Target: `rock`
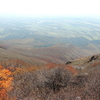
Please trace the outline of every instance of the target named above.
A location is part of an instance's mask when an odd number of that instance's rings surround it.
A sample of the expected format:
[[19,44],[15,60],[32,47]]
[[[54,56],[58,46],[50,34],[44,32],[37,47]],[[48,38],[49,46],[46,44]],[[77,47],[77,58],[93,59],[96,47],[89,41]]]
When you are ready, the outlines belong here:
[[67,64],[66,65],[71,63],[73,62],[69,61],[65,63]]
[[90,62],[97,59],[99,57],[97,55],[93,55],[89,60],[88,62]]

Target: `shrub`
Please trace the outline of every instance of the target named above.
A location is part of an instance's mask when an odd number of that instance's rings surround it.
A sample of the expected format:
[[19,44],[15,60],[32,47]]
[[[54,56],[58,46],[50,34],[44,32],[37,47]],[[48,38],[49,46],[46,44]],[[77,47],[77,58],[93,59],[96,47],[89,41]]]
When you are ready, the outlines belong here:
[[42,100],[46,100],[47,97],[48,99],[49,94],[52,93],[53,90],[53,94],[59,91],[61,91],[59,90],[65,87],[67,87],[67,85],[69,81],[71,78],[71,73],[64,68],[62,67],[63,68],[57,67],[54,68],[48,70],[46,69],[38,69],[34,71],[25,71],[22,73],[14,74],[13,87],[12,91],[9,94],[10,96],[15,97],[19,100],[23,98],[27,98],[32,97],[36,99],[43,98],[40,100],[44,99]]
[[46,86],[53,90],[54,92],[55,94],[55,92],[60,90],[62,88],[67,87],[69,80],[70,82],[71,77],[71,73],[67,70],[64,68],[60,67],[56,67],[48,71],[46,75],[47,81],[45,82],[45,86]]
[[86,97],[90,99],[99,100],[100,100],[100,66],[98,66],[94,68],[93,67],[90,71],[89,69],[89,73],[88,71],[89,75],[87,83],[85,89],[85,95],[84,93],[85,97]]

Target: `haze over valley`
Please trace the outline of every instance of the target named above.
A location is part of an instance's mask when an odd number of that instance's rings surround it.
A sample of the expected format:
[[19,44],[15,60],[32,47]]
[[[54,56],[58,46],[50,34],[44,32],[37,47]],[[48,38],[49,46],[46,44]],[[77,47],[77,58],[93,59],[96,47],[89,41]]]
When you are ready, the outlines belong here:
[[39,0],[1,0],[0,3],[0,100],[100,100],[100,10],[100,1],[98,0]]
[[[18,44],[30,44],[34,47],[35,46],[40,47],[38,46],[47,47],[52,46],[58,43],[62,43],[61,42],[73,44],[77,46],[84,46],[90,43],[97,44],[99,44],[100,36],[99,31],[100,33],[100,22],[98,18],[96,17],[92,17],[86,16],[81,17],[83,16],[77,17],[79,16],[74,17],[70,16],[46,16],[28,17],[22,16],[18,17],[14,17],[10,16],[8,17],[4,16],[6,17],[0,17],[0,40],[7,41],[8,43],[15,44],[15,45]],[[20,42],[19,40],[20,38]]]
[[79,58],[92,55],[94,54],[98,54],[100,51],[100,42],[99,44],[100,38],[100,21],[97,17],[83,16],[85,17],[79,16],[34,16],[15,16],[7,15],[9,16],[2,15],[0,18],[0,43],[1,47],[3,47],[13,51],[19,53],[19,55],[24,55],[31,56],[36,59],[36,58],[44,61],[48,59],[48,61],[53,62],[60,63],[64,63],[69,60],[73,60]]
[[85,16],[79,15],[81,16],[63,15],[51,15],[33,15],[21,15],[5,14],[1,14],[0,19],[0,100],[80,100],[100,100],[100,53],[100,21],[99,16]]

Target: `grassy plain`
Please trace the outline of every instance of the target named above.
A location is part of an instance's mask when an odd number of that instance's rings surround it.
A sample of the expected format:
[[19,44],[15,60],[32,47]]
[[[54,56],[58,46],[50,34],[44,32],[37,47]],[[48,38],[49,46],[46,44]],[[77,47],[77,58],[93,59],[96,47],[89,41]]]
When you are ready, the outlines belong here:
[[[18,43],[22,45],[26,43],[26,45],[28,44],[32,44],[32,46],[37,47],[47,47],[52,46],[58,43],[64,42],[65,43],[69,43],[73,44],[77,46],[83,46],[94,41],[95,43],[98,42],[93,40],[99,40],[100,40],[100,20],[95,19],[83,18],[76,18],[72,17],[70,18],[66,16],[67,17],[52,17],[48,16],[50,17],[33,17],[28,18],[26,17],[22,19],[16,17],[16,18],[9,19],[11,18],[1,19],[0,22],[0,39],[3,40],[8,40],[12,41],[9,43],[12,44],[12,42],[16,44],[18,44]],[[78,42],[80,41],[80,38],[82,42]],[[32,39],[35,41],[31,41]],[[8,42],[10,41],[5,41]],[[29,40],[30,39],[30,42]]]

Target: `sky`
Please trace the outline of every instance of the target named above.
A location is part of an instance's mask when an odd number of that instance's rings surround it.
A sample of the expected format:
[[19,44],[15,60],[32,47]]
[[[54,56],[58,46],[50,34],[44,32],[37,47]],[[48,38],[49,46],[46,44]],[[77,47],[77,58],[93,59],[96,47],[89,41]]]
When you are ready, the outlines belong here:
[[93,15],[97,14],[100,15],[100,5],[99,7],[100,0],[0,0],[0,13],[6,13],[21,14],[25,14],[40,15],[50,15],[48,14],[55,15],[80,15],[85,14],[83,15],[95,14]]

